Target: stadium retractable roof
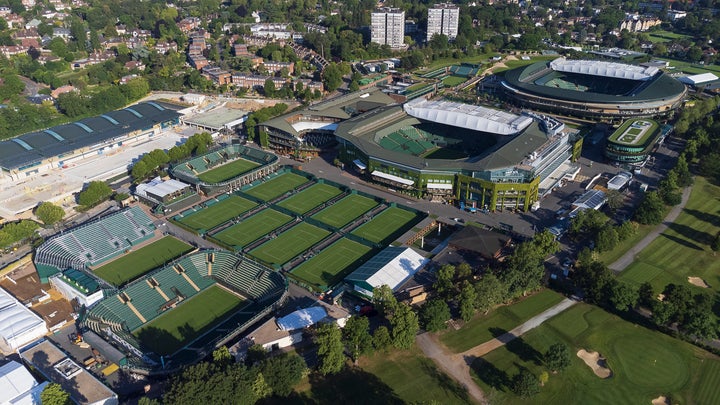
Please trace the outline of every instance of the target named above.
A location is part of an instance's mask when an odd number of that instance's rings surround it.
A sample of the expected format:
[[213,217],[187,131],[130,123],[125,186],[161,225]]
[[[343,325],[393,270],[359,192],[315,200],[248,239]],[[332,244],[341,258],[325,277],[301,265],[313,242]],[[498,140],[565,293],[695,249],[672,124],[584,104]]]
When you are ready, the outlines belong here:
[[12,170],[28,166],[39,162],[45,159],[71,152],[78,149],[98,144],[134,131],[151,128],[155,124],[176,119],[180,114],[176,111],[177,107],[167,104],[154,103],[140,103],[126,109],[110,112],[97,116],[35,132],[24,134],[12,139],[0,142],[0,167],[6,170]]
[[441,100],[437,101],[429,101],[421,98],[403,105],[406,113],[416,118],[443,124],[479,131],[503,135],[513,135],[525,129],[533,122],[532,118],[525,116],[520,116],[503,111],[488,108],[480,106],[459,103]]
[[590,60],[568,60],[564,58],[558,58],[549,63],[551,68],[556,71],[614,78],[634,80],[648,80],[653,77],[658,73],[659,69],[653,66],[647,67],[619,63]]

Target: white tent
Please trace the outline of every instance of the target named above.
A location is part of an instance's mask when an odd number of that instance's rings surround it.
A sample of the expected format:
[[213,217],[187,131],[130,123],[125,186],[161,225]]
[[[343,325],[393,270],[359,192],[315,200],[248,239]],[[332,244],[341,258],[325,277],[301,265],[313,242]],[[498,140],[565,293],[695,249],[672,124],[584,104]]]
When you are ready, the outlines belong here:
[[15,361],[11,361],[0,368],[0,404],[23,405],[40,405],[40,394],[48,382],[39,385],[35,379],[23,365]]
[[24,306],[7,292],[0,288],[0,349],[7,352],[11,352],[46,335],[48,331],[46,324],[40,317]]

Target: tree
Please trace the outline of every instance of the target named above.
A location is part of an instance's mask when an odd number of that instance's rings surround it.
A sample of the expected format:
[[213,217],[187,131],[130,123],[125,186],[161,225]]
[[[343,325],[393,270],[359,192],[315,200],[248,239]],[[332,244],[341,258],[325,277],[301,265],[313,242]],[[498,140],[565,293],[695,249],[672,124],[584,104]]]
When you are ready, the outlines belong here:
[[454,288],[453,281],[455,277],[456,269],[454,265],[449,264],[445,264],[440,267],[436,273],[436,280],[433,286],[437,293],[443,296],[448,296],[452,295]]
[[456,267],[455,280],[457,282],[471,278],[473,274],[473,268],[466,262],[462,262]]
[[638,290],[637,290],[626,283],[617,281],[611,285],[610,294],[610,302],[614,307],[618,311],[624,312],[630,308],[632,308],[637,304],[639,297]]
[[475,312],[477,299],[477,293],[475,287],[469,282],[465,280],[462,286],[458,302],[460,316],[463,321],[468,322],[473,316]]
[[[273,356],[260,363],[259,371],[262,375],[264,380],[271,389],[273,394],[279,396],[289,396],[293,391],[293,387],[301,380],[307,369],[306,363],[299,355],[292,353],[288,353],[277,356]],[[251,384],[259,383],[254,378]]]
[[112,190],[109,185],[101,181],[92,181],[85,190],[80,193],[78,197],[78,202],[81,206],[88,207],[92,207],[108,199],[112,195]]
[[611,224],[606,224],[598,233],[596,244],[596,248],[599,252],[603,252],[611,250],[618,244],[619,238],[616,229]]
[[531,241],[519,244],[509,259],[506,267],[501,276],[502,281],[506,285],[511,296],[524,295],[529,291],[538,288],[545,274],[545,270],[543,265],[544,257],[535,245]]
[[613,212],[622,207],[624,203],[624,197],[622,193],[618,190],[608,190],[606,195],[607,201],[606,203],[608,207]]
[[653,286],[649,282],[645,282],[639,286],[638,291],[638,304],[646,307],[651,308],[654,303],[657,302],[655,292]]
[[64,391],[60,385],[56,383],[50,383],[45,387],[41,393],[40,397],[42,405],[69,405],[73,404],[73,403],[68,392]]
[[505,301],[508,296],[508,292],[507,285],[505,284],[493,274],[486,274],[475,284],[476,296],[476,308],[481,311],[486,313],[495,306]]
[[251,366],[257,363],[264,361],[268,356],[268,351],[262,346],[257,344],[253,344],[248,350],[245,358],[245,362],[247,366]]
[[425,329],[431,332],[436,332],[447,328],[446,322],[451,318],[450,310],[446,302],[440,299],[432,299],[425,303],[420,310],[420,319]]
[[514,393],[522,398],[527,398],[537,394],[540,390],[539,381],[537,377],[529,371],[525,369],[523,369],[511,379],[511,389]]
[[272,394],[272,389],[267,383],[262,372],[259,372],[256,377],[252,384],[252,390],[257,398],[264,398]]
[[635,213],[635,218],[639,223],[649,225],[654,225],[658,224],[662,221],[665,207],[662,200],[656,191],[646,193],[646,196],[638,207]]
[[161,405],[161,404],[157,399],[153,399],[146,397],[141,397],[138,401],[138,405]]
[[367,317],[359,316],[352,316],[347,322],[342,331],[344,343],[350,353],[351,357],[356,364],[360,356],[366,354],[372,350],[373,340],[369,332],[369,320]]
[[148,176],[151,171],[145,161],[141,160],[135,163],[132,168],[131,173],[132,177],[134,178],[136,182],[143,180]]
[[269,78],[265,80],[264,84],[263,89],[265,96],[270,97],[274,97],[276,89],[275,86],[274,81],[270,78]]
[[373,346],[376,350],[381,351],[386,351],[392,344],[392,339],[389,331],[387,327],[383,325],[378,327],[375,331],[373,335]]
[[383,285],[373,289],[373,296],[372,300],[373,304],[377,307],[378,311],[385,316],[392,315],[395,311],[398,305],[397,299],[395,297],[391,288],[387,285]]
[[224,367],[230,364],[233,359],[231,354],[226,346],[222,346],[212,352],[212,355],[214,363],[219,366]]
[[413,345],[416,335],[419,330],[419,324],[417,315],[410,306],[404,303],[399,303],[395,312],[390,321],[392,329],[393,346],[400,349],[408,349]]
[[47,225],[53,225],[61,220],[65,215],[65,211],[60,207],[50,202],[42,202],[37,208],[35,214],[38,218],[42,222]]
[[320,360],[319,371],[322,375],[334,374],[342,370],[345,360],[341,332],[337,325],[333,323],[324,323],[317,328],[317,333],[315,339],[318,346],[318,355]]
[[571,363],[570,351],[567,345],[559,342],[550,346],[543,356],[543,360],[549,369],[554,372],[561,371],[568,367]]

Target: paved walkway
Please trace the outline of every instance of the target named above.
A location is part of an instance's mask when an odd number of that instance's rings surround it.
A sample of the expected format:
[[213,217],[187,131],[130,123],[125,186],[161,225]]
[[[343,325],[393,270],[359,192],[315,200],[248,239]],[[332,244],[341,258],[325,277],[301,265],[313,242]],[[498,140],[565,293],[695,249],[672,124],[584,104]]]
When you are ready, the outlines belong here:
[[668,226],[674,222],[682,211],[687,203],[691,194],[692,186],[686,188],[683,192],[681,202],[680,204],[672,208],[661,224],[654,229],[639,242],[629,250],[621,257],[609,266],[610,269],[616,272],[620,272],[624,270],[635,261],[637,255],[644,249],[662,233],[667,230]]
[[417,343],[427,357],[431,358],[437,365],[465,388],[472,399],[479,403],[485,403],[484,393],[472,379],[470,367],[474,360],[500,347],[540,325],[548,319],[562,312],[578,302],[570,299],[564,300],[499,337],[474,347],[462,353],[453,353],[438,340],[437,335],[429,333],[424,333],[417,336]]

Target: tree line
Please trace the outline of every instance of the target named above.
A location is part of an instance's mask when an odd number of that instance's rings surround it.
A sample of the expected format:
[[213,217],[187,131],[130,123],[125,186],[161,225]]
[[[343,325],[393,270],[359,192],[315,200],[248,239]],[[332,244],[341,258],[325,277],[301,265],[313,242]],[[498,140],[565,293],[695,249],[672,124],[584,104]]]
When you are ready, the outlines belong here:
[[213,142],[211,134],[205,131],[191,136],[182,144],[174,146],[167,151],[160,149],[156,149],[142,156],[138,161],[133,164],[131,171],[131,176],[136,184],[141,182],[152,176],[158,175],[165,170],[168,164],[179,162],[191,156],[196,156],[201,155],[207,152],[208,148]]

